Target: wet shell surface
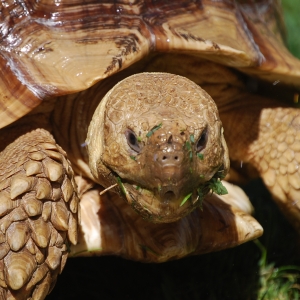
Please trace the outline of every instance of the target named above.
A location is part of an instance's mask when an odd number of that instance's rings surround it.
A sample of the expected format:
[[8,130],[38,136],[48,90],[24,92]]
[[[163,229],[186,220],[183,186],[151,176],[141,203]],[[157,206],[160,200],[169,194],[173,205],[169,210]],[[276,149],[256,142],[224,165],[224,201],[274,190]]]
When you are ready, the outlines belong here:
[[281,19],[281,12],[278,2],[266,0],[257,2],[250,1],[174,1],[170,2],[162,1],[75,1],[65,0],[58,2],[46,0],[32,3],[28,1],[15,2],[2,0],[0,20],[1,35],[0,40],[0,65],[1,69],[0,84],[0,127],[13,122],[39,105],[41,100],[50,97],[85,90],[96,82],[130,65],[154,52],[183,52],[202,57],[272,81],[277,80],[299,86],[299,63],[285,48],[280,34],[284,31]]

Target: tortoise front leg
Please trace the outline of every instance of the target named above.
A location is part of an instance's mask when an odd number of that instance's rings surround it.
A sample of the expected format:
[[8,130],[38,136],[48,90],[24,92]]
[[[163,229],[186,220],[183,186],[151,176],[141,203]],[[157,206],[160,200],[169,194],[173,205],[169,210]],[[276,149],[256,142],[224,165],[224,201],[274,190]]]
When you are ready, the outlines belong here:
[[[225,137],[228,145],[231,158],[238,161],[251,163],[258,171],[263,179],[265,184],[272,194],[273,198],[281,209],[298,231],[300,234],[300,124],[300,110],[295,108],[280,107],[275,101],[251,95],[244,95],[236,102],[235,109],[221,110],[221,118],[225,127]],[[247,107],[242,104],[247,102]]]
[[78,199],[72,169],[64,151],[56,144],[54,139],[46,130],[38,129],[21,136],[3,150],[0,155],[0,267],[0,299],[44,299],[54,286],[57,276],[63,270],[68,254],[68,243],[77,244],[77,221]]

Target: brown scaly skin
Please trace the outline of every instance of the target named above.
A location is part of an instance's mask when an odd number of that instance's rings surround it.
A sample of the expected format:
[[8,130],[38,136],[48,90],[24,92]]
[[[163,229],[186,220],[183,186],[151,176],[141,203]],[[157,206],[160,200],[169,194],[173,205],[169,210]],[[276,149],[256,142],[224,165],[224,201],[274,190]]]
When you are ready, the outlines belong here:
[[299,109],[286,108],[273,100],[256,97],[249,95],[242,95],[243,99],[247,98],[247,102],[252,101],[253,105],[251,108],[243,106],[243,101],[240,101],[241,105],[232,110],[221,113],[221,117],[225,122],[229,131],[232,132],[231,128],[239,128],[232,134],[225,137],[232,154],[232,159],[252,164],[257,170],[272,194],[275,201],[298,231],[300,232],[300,207],[299,203],[300,191],[300,175],[299,171],[300,155],[300,114]]
[[1,241],[0,248],[0,291],[1,299],[26,299],[32,297],[36,299],[44,299],[54,286],[57,276],[63,269],[68,255],[67,240],[73,244],[77,244],[78,204],[78,198],[76,192],[76,188],[70,163],[66,158],[66,154],[55,142],[52,136],[46,130],[36,130],[22,136],[10,145],[1,153],[0,170],[0,180],[1,184],[0,201],[0,237]]
[[[222,129],[215,104],[206,92],[192,82],[183,77],[162,73],[143,73],[126,79],[120,83],[102,100],[94,90],[89,91],[93,105],[101,100],[90,125],[87,141],[90,168],[95,180],[107,186],[115,182],[118,177],[124,182],[125,198],[128,202],[135,202],[135,208],[141,216],[137,215],[130,207],[116,198],[118,205],[117,219],[106,218],[111,215],[106,212],[107,202],[99,200],[99,187],[90,192],[90,185],[82,191],[81,181],[78,182],[83,212],[82,231],[78,247],[71,250],[73,255],[95,253],[102,254],[113,253],[134,259],[160,262],[193,254],[199,254],[235,246],[258,236],[263,232],[260,225],[246,212],[237,207],[229,200],[212,197],[202,204],[203,198],[210,191],[204,184],[214,176],[221,177],[228,171],[228,157]],[[1,293],[8,299],[26,299],[30,297],[41,299],[50,291],[65,263],[68,241],[76,244],[77,210],[78,198],[72,170],[61,149],[46,130],[38,129],[23,135],[7,147],[1,154],[3,174],[1,192],[6,199],[2,209],[5,216],[1,218],[2,241]],[[128,126],[141,137],[142,151],[138,152],[135,146],[138,141],[128,138]],[[86,231],[88,220],[99,225],[95,235],[100,241],[94,249],[93,232]],[[114,118],[117,112],[123,113],[124,102],[132,105],[125,118]],[[21,135],[23,129],[16,124],[2,131],[5,136],[9,136],[9,132],[18,129]],[[157,117],[161,117],[162,125],[150,136],[146,136],[156,123]],[[143,191],[134,193],[140,182],[143,190],[149,190],[150,200],[143,198]],[[105,236],[109,239],[113,230],[121,233],[119,242],[113,234],[113,243],[105,241]],[[35,127],[30,121],[37,115],[24,117],[19,123]],[[146,99],[138,100],[143,93],[142,84],[148,85],[149,94]],[[136,105],[139,113],[144,111],[140,119],[130,115]],[[65,140],[79,152],[84,145]],[[171,160],[158,160],[163,150],[165,155],[173,154]],[[144,218],[160,222],[173,222],[169,224],[148,224]],[[191,200],[181,204],[186,193],[191,193]],[[162,193],[155,193],[157,181],[162,187]],[[74,159],[74,164],[80,171],[80,166],[87,162],[79,162]],[[113,247],[117,241],[123,245],[121,249]],[[109,131],[111,126],[121,126],[118,130]],[[137,159],[130,158],[133,149],[136,153]],[[87,214],[93,204],[97,204],[91,214]],[[193,194],[199,187],[202,195]],[[80,140],[80,133],[71,137]],[[123,189],[120,185],[117,190],[121,195]],[[43,123],[50,115],[45,113]],[[157,178],[153,168],[152,163],[157,170]],[[200,153],[204,156],[200,159],[196,153]],[[148,185],[147,177],[152,175],[154,179],[150,178]],[[123,161],[115,163],[121,157]],[[188,118],[193,113],[195,118]],[[86,97],[78,97],[82,101]],[[203,211],[198,205],[203,205]],[[73,119],[71,113],[69,121]]]
[[[156,246],[161,244],[159,238],[147,239],[148,235],[152,235],[151,230],[157,231],[160,225],[146,226],[147,231],[140,233],[132,228],[124,231],[124,235],[132,238],[129,239],[125,238],[124,242],[118,241],[126,245],[123,249],[114,246],[109,242],[105,244],[105,238],[101,246],[102,251],[94,247],[96,243],[91,243],[91,246],[87,241],[87,236],[83,237],[81,235],[81,242],[76,249],[74,247],[71,254],[76,255],[82,251],[86,254],[93,253],[98,253],[102,254],[109,253],[118,253],[125,257],[147,261],[163,261],[167,259],[179,257],[190,254],[197,254],[209,251],[221,249],[225,247],[236,245],[247,240],[241,237],[243,234],[237,234],[238,229],[243,231],[241,224],[236,228],[236,221],[227,218],[233,214],[236,216],[241,216],[245,223],[245,228],[251,224],[255,224],[250,217],[232,207],[228,207],[224,206],[216,200],[207,200],[204,206],[205,216],[204,214],[201,218],[202,212],[198,209],[188,217],[187,221],[179,221],[169,226],[162,225],[163,234],[159,235],[161,237],[172,236],[173,234],[172,240],[177,240],[177,246],[174,248],[167,246],[163,249],[170,249],[166,251]],[[197,76],[191,72],[192,68],[189,69],[189,73],[181,67],[181,72],[186,73],[190,78],[197,77],[197,83],[200,83],[208,91],[213,95],[218,104],[220,109],[220,113],[225,129],[225,133],[232,133],[227,136],[233,159],[240,160],[251,163],[260,171],[260,165],[263,169],[264,164],[259,158],[267,159],[267,155],[265,158],[259,151],[261,150],[260,141],[265,141],[269,140],[270,133],[277,137],[276,131],[269,130],[271,121],[267,116],[271,114],[277,115],[276,114],[287,109],[289,113],[287,118],[291,117],[295,122],[299,111],[288,108],[273,108],[276,104],[265,98],[254,96],[246,92],[243,84],[234,73],[230,73],[224,68],[210,63],[206,64],[201,59],[197,62],[202,65],[202,77]],[[65,121],[70,122],[71,126],[76,134],[72,135],[70,141],[68,141],[68,127],[63,127],[66,131],[59,131],[55,129],[59,127],[54,123],[54,132],[57,139],[68,151],[68,153],[81,153],[82,161],[75,158],[70,155],[74,164],[76,170],[80,170],[89,177],[93,176],[89,172],[89,171],[86,165],[86,154],[82,145],[81,137],[87,127],[87,120],[91,118],[92,113],[88,111],[86,118],[83,117],[84,113],[76,116],[73,121],[72,113],[66,114],[68,106],[66,106],[62,111],[65,115]],[[224,219],[230,233],[224,235],[231,238],[228,240],[222,241],[222,239],[216,235],[202,236],[203,232],[199,229],[203,226],[209,226],[211,232],[218,232],[219,225],[211,218],[205,219],[209,214],[211,203],[212,205],[221,208],[219,213]],[[182,249],[179,245],[184,242],[184,238],[188,235],[176,236],[177,231],[176,226],[182,227],[184,223],[186,233],[195,231],[193,226],[191,227],[187,224],[194,218],[202,222],[197,226],[200,236],[193,234],[193,239],[194,247],[185,249],[183,252],[178,252],[178,249]],[[99,101],[99,97],[95,97],[95,92],[91,89],[75,99],[75,102],[71,103],[78,107],[84,103],[83,99],[89,98],[92,102],[91,107],[95,107]],[[96,218],[92,221],[96,224],[100,222],[101,234],[106,235],[106,228],[113,226],[110,220],[106,222],[104,216],[95,214]],[[136,219],[136,215],[128,211],[129,220],[125,218],[124,224],[130,223],[130,221],[136,223],[141,221],[141,225],[137,228],[145,228],[144,222],[141,218]],[[244,106],[246,102],[241,101],[240,99],[245,99],[248,97],[253,97],[253,102],[255,101],[259,102],[252,108],[253,110],[250,115],[249,112],[248,105],[246,111]],[[91,203],[99,203],[98,196],[92,191],[82,195],[82,199],[88,198]],[[170,60],[171,63],[167,63],[165,67],[161,66],[164,71],[170,71],[177,72],[176,68],[172,63],[173,60]],[[227,76],[231,76],[231,85],[225,85],[222,82],[222,72]],[[251,236],[248,231],[249,239],[261,232],[259,227],[254,225],[250,231],[253,232]],[[290,124],[294,124],[287,119],[287,124],[283,122],[284,118],[279,118],[281,127],[285,128],[289,127],[291,132]],[[20,120],[20,124],[31,124],[30,119],[37,115],[33,115]],[[154,139],[160,131],[164,134],[163,127],[153,133],[149,140],[151,142],[153,137]],[[74,126],[74,121],[77,122],[80,120],[79,125],[82,129],[83,133],[81,131],[77,132]],[[188,59],[182,55],[181,60],[186,59],[186,66],[189,67],[189,63],[195,63],[195,60]],[[151,68],[155,68],[157,61],[161,58],[157,57],[152,61]],[[121,130],[124,137],[125,145],[129,145],[126,141],[126,128]],[[269,183],[269,178],[262,170],[262,176],[265,180],[268,185]],[[108,186],[113,183],[115,183],[115,179],[108,179],[105,185]],[[114,78],[107,80],[109,86],[113,86]],[[57,119],[55,115],[60,112],[61,113],[59,106],[57,106],[56,112],[52,118]],[[151,123],[145,130],[145,134],[154,126]],[[92,171],[98,176],[97,166],[93,169],[93,162],[92,164]],[[40,288],[44,296],[50,288],[44,289]],[[226,93],[218,94],[220,90],[224,89],[224,86],[226,86]],[[259,130],[246,131],[245,128],[259,128]],[[7,278],[6,281],[8,280],[5,269],[3,269],[3,278]],[[132,247],[132,240],[137,242],[133,244],[140,245],[137,247]],[[121,204],[120,211],[127,211]],[[278,160],[277,158],[273,163],[270,161],[269,165],[275,164]],[[94,156],[94,159],[97,163],[99,156]],[[137,161],[130,159],[128,160],[131,164]],[[283,203],[288,197],[279,199]],[[63,140],[61,137],[66,134],[67,139]],[[84,211],[89,211],[88,210],[83,202]],[[297,143],[291,143],[292,147],[296,147]],[[213,212],[212,217],[216,212],[216,208],[213,208]],[[212,247],[206,248],[205,244],[213,246]],[[103,203],[102,208],[105,212],[105,206]],[[206,76],[206,71],[212,76]],[[94,127],[99,130],[99,124]],[[127,151],[133,150],[127,146]],[[190,209],[193,209],[193,206],[186,206]],[[107,107],[116,107],[114,104]],[[30,282],[21,290],[25,289]],[[258,133],[263,134],[261,138]],[[145,237],[148,242],[149,243],[145,243]],[[121,229],[115,228],[118,232]],[[95,89],[100,89],[96,85]],[[75,98],[71,96],[70,95],[71,100]],[[133,120],[129,116],[128,120]],[[21,125],[19,130],[23,130]],[[114,142],[117,138],[116,136],[113,140]],[[97,139],[93,139],[97,144]],[[126,170],[122,172],[126,175]],[[270,108],[265,108],[266,106],[270,106]],[[278,192],[277,197],[281,195]],[[260,115],[265,117],[259,118]],[[98,178],[99,181],[104,179]],[[102,85],[106,85],[105,81]],[[47,123],[45,127],[49,127]],[[257,123],[257,127],[253,125]],[[103,138],[99,134],[98,137]],[[268,150],[267,146],[264,150]],[[175,249],[174,253],[171,249]],[[167,130],[169,125],[166,125]],[[188,138],[185,138],[185,143]],[[291,149],[286,149],[290,152]],[[53,280],[56,276],[54,274]],[[34,127],[35,125],[29,125]],[[282,146],[277,149],[281,149]],[[101,219],[103,220],[101,225]],[[207,225],[211,222],[211,225]],[[113,119],[112,117],[108,119]]]
[[[225,68],[223,66],[185,55],[175,55],[169,56],[163,55],[154,57],[148,71],[158,68],[164,71],[183,75],[196,82],[208,92],[216,102],[224,129],[224,134],[229,150],[231,160],[237,161],[239,165],[247,162],[259,172],[255,175],[261,176],[279,206],[298,231],[300,227],[300,219],[298,199],[300,195],[299,153],[300,149],[299,142],[300,109],[287,107],[286,102],[280,102],[276,99],[264,97],[247,91],[245,80],[240,74]],[[288,90],[280,93],[284,96],[292,93]],[[279,86],[274,95],[281,91]],[[181,65],[174,63],[181,60]],[[201,76],[198,75],[201,69]]]
[[[122,179],[121,189],[130,205],[145,218],[157,223],[173,222],[188,214],[202,201],[197,190],[213,177],[222,178],[227,174],[229,165],[227,148],[223,135],[223,131],[215,104],[208,94],[198,86],[185,78],[169,74],[155,73],[144,73],[131,76],[116,85],[102,100],[94,114],[86,140],[89,157],[89,165],[94,176],[99,182],[107,186],[103,180],[109,180],[111,185]],[[181,205],[184,198],[191,193],[190,200]],[[209,189],[200,188],[203,196],[208,193]]]
[[[59,5],[51,0],[39,2],[3,0],[1,5],[0,74],[0,128],[12,123],[11,127],[2,129],[0,136],[2,150],[8,146],[0,156],[1,166],[1,208],[3,215],[0,222],[0,298],[5,299],[43,299],[51,288],[65,262],[67,237],[71,242],[76,243],[76,229],[77,191],[83,200],[82,205],[83,212],[92,211],[83,218],[79,249],[90,252],[95,250],[88,231],[87,220],[96,225],[96,237],[103,242],[111,227],[126,235],[117,241],[127,246],[120,250],[109,242],[98,243],[97,253],[115,253],[135,259],[157,261],[221,249],[239,244],[260,235],[261,229],[250,216],[238,209],[231,199],[208,199],[203,205],[203,212],[193,204],[200,202],[194,192],[201,184],[204,195],[208,190],[202,180],[211,178],[218,170],[225,174],[227,169],[225,145],[215,107],[211,118],[209,110],[204,110],[204,117],[212,126],[200,123],[199,128],[182,131],[167,117],[162,124],[135,124],[135,118],[126,118],[124,107],[111,103],[106,114],[111,122],[103,122],[103,129],[95,122],[95,134],[90,134],[87,145],[92,154],[89,168],[85,142],[88,124],[99,102],[107,91],[119,81],[112,75],[126,68],[128,72],[123,77],[141,72],[166,72],[183,75],[202,87],[217,103],[229,145],[232,159],[249,163],[263,178],[279,204],[295,225],[299,229],[299,213],[297,203],[299,190],[298,155],[298,111],[276,104],[271,94],[266,96],[247,91],[247,76],[255,76],[270,83],[278,79],[282,85],[299,86],[300,62],[289,54],[283,45],[279,0],[253,0],[142,1],[82,1],[62,0]],[[57,144],[62,145],[72,163],[81,183],[88,178],[107,186],[125,178],[115,190],[124,196],[145,218],[176,222],[165,224],[148,224],[127,207],[114,211],[118,221],[127,220],[116,225],[105,212],[109,202],[98,198],[99,187],[89,183],[77,190],[66,155]],[[156,173],[151,167],[137,168],[150,160],[153,166],[158,162],[134,140],[133,128],[144,144],[158,154],[154,157],[169,161],[170,157],[158,152],[177,153],[172,159],[181,161],[193,171],[189,173],[187,167],[177,168],[174,163]],[[60,108],[53,98],[86,90],[100,80],[96,101],[84,96],[93,95],[94,88],[85,93],[71,95],[65,110]],[[208,141],[203,150],[204,156],[203,165],[195,161],[198,141],[208,127]],[[113,139],[102,134],[108,130],[116,129],[120,123],[116,117],[127,120],[126,128],[111,131],[117,134]],[[138,180],[135,176],[141,178],[142,192],[135,189]],[[190,195],[190,200],[180,207],[184,194]],[[146,132],[152,130],[151,125],[158,129],[148,138]],[[180,247],[190,238],[192,247]],[[135,159],[128,161],[132,149],[136,152]],[[144,203],[140,197],[145,190],[148,197]],[[99,133],[103,140],[92,146]],[[157,91],[153,87],[147,96],[153,97]],[[173,249],[168,242],[170,235],[175,243]],[[142,98],[148,93],[143,90],[137,97]],[[191,107],[194,100],[191,96],[187,106]],[[191,110],[187,117],[188,122],[192,122]],[[205,178],[200,180],[194,173],[199,173]],[[245,199],[244,195],[237,195],[236,200]],[[140,225],[136,230],[130,221]],[[227,235],[218,235],[221,228]],[[134,169],[135,174],[130,174],[127,169]],[[183,105],[181,110],[183,114],[187,110]],[[131,105],[130,112],[138,108]],[[214,160],[213,150],[218,149]],[[210,231],[200,231],[208,226]],[[199,138],[193,146],[194,137]],[[162,235],[152,234],[158,230]],[[54,133],[55,141],[49,133]]]

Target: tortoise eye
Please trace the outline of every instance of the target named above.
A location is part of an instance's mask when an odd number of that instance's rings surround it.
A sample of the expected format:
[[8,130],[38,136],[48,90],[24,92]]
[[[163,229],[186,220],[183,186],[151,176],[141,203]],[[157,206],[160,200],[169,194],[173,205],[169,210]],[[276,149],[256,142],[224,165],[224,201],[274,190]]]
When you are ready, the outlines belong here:
[[125,134],[127,141],[128,144],[131,149],[138,153],[141,151],[140,144],[139,146],[138,140],[135,133],[130,129],[126,129]]
[[206,146],[208,133],[207,132],[207,128],[205,128],[202,133],[197,142],[196,147],[196,152],[198,152],[202,151],[205,147]]

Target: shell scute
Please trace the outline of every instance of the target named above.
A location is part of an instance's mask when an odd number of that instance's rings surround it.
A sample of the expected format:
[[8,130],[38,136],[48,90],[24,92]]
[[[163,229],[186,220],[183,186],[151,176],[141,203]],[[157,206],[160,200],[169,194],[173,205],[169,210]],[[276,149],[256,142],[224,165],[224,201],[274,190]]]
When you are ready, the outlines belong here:
[[[37,106],[46,97],[67,94],[86,89],[98,81],[116,72],[129,66],[154,51],[165,52],[184,52],[203,57],[232,67],[241,68],[244,72],[256,75],[268,80],[278,80],[296,85],[299,80],[299,62],[290,55],[283,45],[281,35],[282,29],[278,1],[239,1],[174,1],[170,2],[160,1],[121,1],[117,3],[98,1],[75,2],[68,0],[62,0],[58,6],[54,1],[46,0],[34,4],[30,2],[12,3],[8,1],[3,3],[3,15],[0,21],[2,30],[0,65],[1,69],[0,80],[0,103],[1,127],[13,122]],[[273,13],[276,17],[274,22],[268,20]]]

